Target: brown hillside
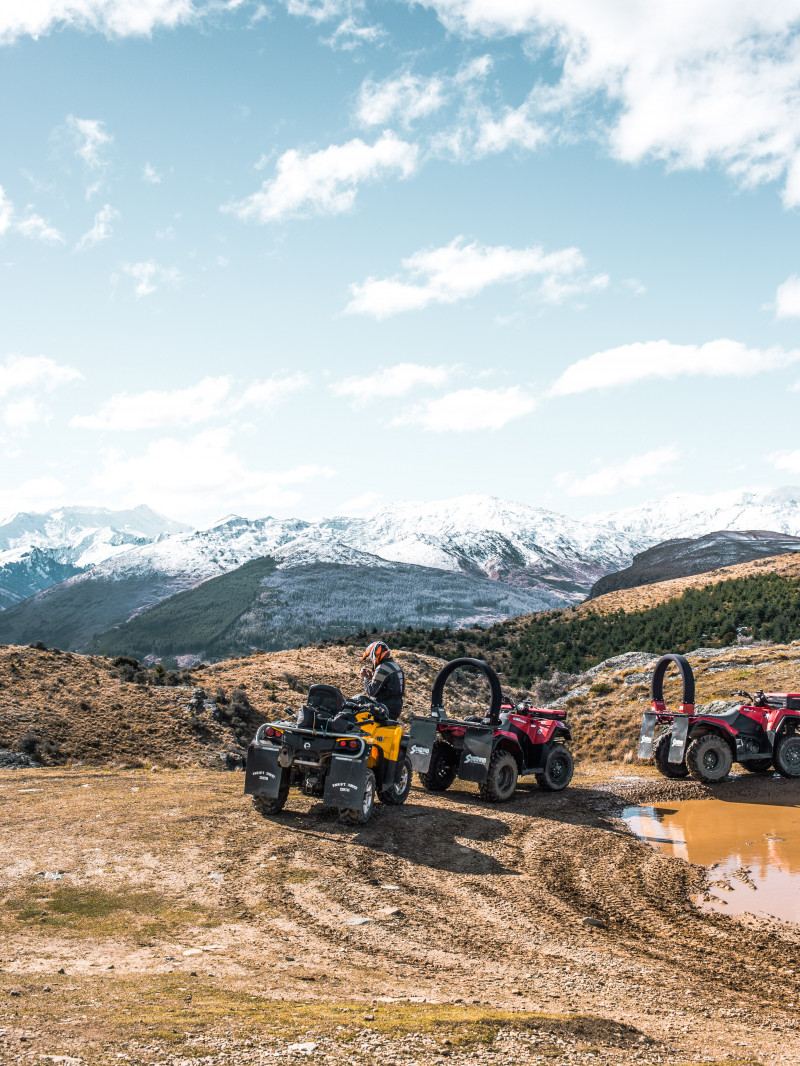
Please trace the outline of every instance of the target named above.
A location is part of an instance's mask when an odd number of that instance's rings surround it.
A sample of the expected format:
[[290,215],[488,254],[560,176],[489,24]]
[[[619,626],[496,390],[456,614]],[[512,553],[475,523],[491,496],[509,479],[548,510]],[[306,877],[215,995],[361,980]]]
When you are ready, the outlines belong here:
[[773,556],[714,570],[709,572],[608,593],[592,600],[585,601],[576,608],[577,612],[595,611],[607,613],[622,609],[627,612],[647,609],[681,595],[687,588],[701,588],[731,579],[744,578],[766,573],[772,573],[789,578],[800,578],[800,552]]
[[[282,718],[285,705],[296,710],[310,684],[322,681],[338,685],[348,694],[360,691],[360,649],[339,647],[261,654],[185,671],[180,686],[157,685],[152,671],[148,671],[149,684],[125,680],[126,668],[102,657],[17,646],[0,646],[0,749],[23,750],[46,764],[73,762],[134,765],[151,762],[179,766],[199,764],[224,767],[229,758],[241,757],[260,722]],[[408,679],[407,708],[411,711],[428,709],[431,683],[442,661],[421,655],[397,653]],[[195,689],[202,689],[206,699],[192,700]]]
[[[359,692],[360,648],[335,646],[254,655],[192,670],[179,688],[121,680],[120,669],[104,658],[23,647],[0,647],[0,749],[27,750],[45,764],[143,765],[235,767],[260,722],[284,718],[286,705],[296,710],[310,684],[321,681],[336,684],[347,693]],[[611,660],[579,679],[558,703],[566,708],[575,734],[572,747],[577,757],[617,761],[634,757],[642,711],[649,706],[650,666],[627,663]],[[800,688],[800,642],[788,645],[765,645],[695,652],[688,656],[697,676],[697,703],[728,697],[735,689],[799,692]],[[413,713],[428,713],[432,681],[443,660],[400,651],[395,655],[408,675],[404,718]],[[488,700],[482,681],[462,684],[455,693],[448,687],[450,714],[473,712]],[[191,702],[197,687],[206,694],[206,702]],[[667,697],[677,702],[679,695],[667,682]],[[504,683],[506,691],[521,694]]]

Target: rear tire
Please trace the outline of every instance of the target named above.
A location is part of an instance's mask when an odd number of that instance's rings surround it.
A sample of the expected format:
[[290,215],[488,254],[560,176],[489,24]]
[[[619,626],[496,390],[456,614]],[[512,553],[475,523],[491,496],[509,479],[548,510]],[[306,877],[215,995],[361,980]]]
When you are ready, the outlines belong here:
[[766,773],[771,771],[772,767],[772,759],[768,756],[763,758],[756,758],[744,760],[740,760],[740,764],[750,773]]
[[708,783],[718,783],[727,777],[732,767],[733,757],[727,742],[717,734],[709,733],[690,742],[686,754],[686,764],[692,777],[698,780]]
[[376,780],[372,769],[367,771],[363,801],[361,806],[358,810],[346,809],[340,809],[339,817],[340,823],[352,825],[364,825],[371,819],[376,800]]
[[447,790],[457,777],[458,763],[455,751],[450,745],[442,741],[436,740],[433,745],[428,771],[418,774],[421,783],[426,790],[432,792],[439,792]]
[[516,788],[518,777],[518,768],[516,760],[509,752],[497,749],[491,757],[486,782],[479,786],[479,792],[482,799],[492,802],[505,802],[511,799]]
[[653,758],[658,771],[667,778],[687,778],[689,774],[685,759],[680,763],[670,762],[668,758],[672,737],[671,730],[662,734],[656,743],[653,753]]
[[411,762],[408,756],[402,755],[397,766],[395,783],[382,790],[379,794],[380,801],[390,805],[402,805],[407,798],[411,788],[413,773]]
[[774,756],[774,766],[782,776],[793,778],[800,777],[800,733],[792,733],[781,738],[776,746]]
[[537,783],[542,790],[555,792],[564,790],[569,784],[574,774],[574,762],[571,752],[564,744],[557,743],[552,745],[546,756],[544,772],[536,775]]
[[281,787],[278,796],[274,797],[258,796],[253,797],[253,805],[256,811],[263,816],[267,816],[280,813],[283,809],[287,801],[289,789],[288,783],[285,787]]

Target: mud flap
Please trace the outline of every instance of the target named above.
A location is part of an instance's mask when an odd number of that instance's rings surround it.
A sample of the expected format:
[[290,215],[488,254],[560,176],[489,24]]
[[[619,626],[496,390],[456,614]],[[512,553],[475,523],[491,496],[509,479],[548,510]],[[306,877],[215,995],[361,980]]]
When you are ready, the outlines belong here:
[[658,717],[657,714],[651,711],[646,711],[643,715],[640,735],[640,739],[638,751],[638,758],[644,760],[651,758],[653,750],[653,742],[655,729]]
[[422,718],[414,718],[411,725],[407,750],[413,770],[419,773],[426,773],[429,768],[434,740],[436,735],[438,722],[432,719]]
[[280,766],[278,762],[279,749],[275,746],[267,747],[251,744],[247,754],[245,781],[244,791],[245,795],[262,796],[269,798],[274,798],[278,796],[284,771]]
[[494,732],[490,727],[485,730],[468,729],[464,737],[464,743],[458,773],[458,778],[483,784],[487,779],[490,759],[492,751]]
[[323,801],[325,805],[338,808],[358,810],[362,806],[366,784],[367,763],[365,758],[356,759],[349,757],[333,755],[330,769],[326,778]]
[[688,732],[689,715],[683,714],[675,714],[673,718],[670,747],[668,757],[668,762],[680,764],[683,763]]

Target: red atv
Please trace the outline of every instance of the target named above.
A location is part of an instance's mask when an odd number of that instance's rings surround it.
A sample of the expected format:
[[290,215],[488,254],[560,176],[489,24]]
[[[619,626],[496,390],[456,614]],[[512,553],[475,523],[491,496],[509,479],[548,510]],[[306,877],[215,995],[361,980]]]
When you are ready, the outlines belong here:
[[[527,699],[517,704],[502,695],[499,679],[493,669],[483,660],[460,658],[445,664],[434,681],[430,716],[413,716],[407,750],[413,767],[427,791],[445,791],[457,778],[478,783],[481,797],[492,802],[504,802],[513,796],[519,777],[534,776],[541,789],[557,792],[566,788],[573,776],[573,758],[565,743],[572,736],[564,711],[534,708]],[[484,717],[448,718],[443,705],[444,687],[448,678],[461,667],[472,667],[485,675],[490,685],[491,699],[489,711]]]
[[[708,783],[719,782],[729,775],[733,762],[738,762],[750,772],[769,772],[772,767],[785,777],[800,777],[800,694],[785,694],[736,692],[733,696],[746,698],[724,701],[696,710],[694,676],[689,662],[682,655],[668,654],[659,659],[655,667],[651,687],[651,710],[643,714],[638,757],[646,760],[652,756],[659,771],[666,777],[683,778],[690,776]],[[675,663],[682,677],[683,696],[679,711],[674,713],[667,710],[663,695],[663,681],[668,668]],[[667,726],[654,740],[656,725]]]

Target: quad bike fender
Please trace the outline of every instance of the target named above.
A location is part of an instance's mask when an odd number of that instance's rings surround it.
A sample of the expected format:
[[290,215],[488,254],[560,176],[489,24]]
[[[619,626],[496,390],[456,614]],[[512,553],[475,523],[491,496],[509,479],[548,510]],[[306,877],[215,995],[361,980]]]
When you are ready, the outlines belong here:
[[639,745],[637,754],[639,759],[646,760],[652,758],[655,729],[658,721],[658,713],[652,710],[644,711],[640,732]]
[[[688,732],[688,739],[693,740],[708,734],[714,734],[725,740],[731,751],[734,761],[737,761],[737,739],[726,722],[713,722],[702,719],[696,722]],[[672,748],[670,748],[670,761],[674,761],[672,757]],[[675,715],[676,720],[681,716]]]
[[464,780],[476,782],[482,784],[486,782],[494,743],[494,734],[491,726],[484,729],[471,728],[465,731],[458,773],[458,777]]
[[414,771],[418,773],[428,773],[434,741],[437,733],[438,720],[429,717],[415,716],[412,720],[411,727],[407,742],[407,753],[409,757]]
[[262,796],[269,798],[276,798],[279,794],[284,772],[278,761],[280,747],[273,745],[268,746],[251,743],[248,749],[246,762],[244,791],[245,795]]
[[557,727],[548,739],[554,741],[572,741],[572,731],[570,726],[564,724]]
[[355,758],[346,756],[334,755],[331,760],[330,769],[326,777],[323,801],[325,805],[339,808],[357,810],[361,808],[364,798],[367,775],[367,761],[365,757]]
[[671,740],[668,758],[668,762],[680,764],[684,761],[686,745],[689,731],[689,716],[685,714],[676,713],[673,717]]

